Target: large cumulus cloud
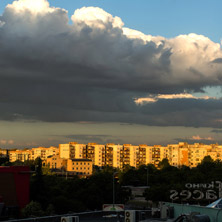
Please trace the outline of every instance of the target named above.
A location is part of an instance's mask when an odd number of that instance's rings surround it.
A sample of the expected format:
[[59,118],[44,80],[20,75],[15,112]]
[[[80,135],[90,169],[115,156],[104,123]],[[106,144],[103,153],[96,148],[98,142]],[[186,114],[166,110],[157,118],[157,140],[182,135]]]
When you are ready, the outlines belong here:
[[[196,100],[192,98],[170,101],[160,101],[140,107],[135,104],[134,99],[146,96],[148,94],[178,94],[187,91],[192,92],[202,91],[207,86],[220,86],[222,82],[221,64],[222,54],[220,45],[201,35],[194,34],[182,35],[169,39],[159,36],[146,35],[138,31],[125,27],[123,22],[119,17],[115,17],[99,8],[93,7],[86,7],[76,10],[71,18],[72,24],[68,24],[69,18],[65,9],[50,7],[46,0],[19,0],[6,7],[4,12],[0,18],[0,101],[1,105],[0,118],[10,120],[18,118],[47,121],[108,121],[133,122],[154,125],[187,125],[220,127],[214,118],[221,119],[222,117],[218,111],[222,108],[220,100],[214,101]],[[191,109],[196,112],[200,111],[199,120],[188,121]],[[181,102],[187,106],[177,105]]]

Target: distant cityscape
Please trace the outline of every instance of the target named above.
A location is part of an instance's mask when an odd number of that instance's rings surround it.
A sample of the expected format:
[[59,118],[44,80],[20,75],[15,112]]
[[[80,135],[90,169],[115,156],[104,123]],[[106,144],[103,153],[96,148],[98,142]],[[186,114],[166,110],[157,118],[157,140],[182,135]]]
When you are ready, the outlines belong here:
[[48,167],[51,169],[56,169],[61,170],[61,169],[81,175],[92,175],[93,166],[103,167],[106,166],[122,169],[127,165],[137,168],[142,165],[153,164],[157,167],[162,160],[166,158],[171,166],[179,167],[184,165],[190,167],[195,167],[202,161],[205,156],[209,156],[214,160],[222,160],[222,145],[214,144],[208,145],[200,143],[189,144],[185,142],[180,142],[177,144],[169,144],[166,146],[157,145],[151,146],[144,144],[137,145],[125,144],[122,145],[113,143],[105,144],[90,143],[86,144],[80,144],[76,142],[70,142],[66,144],[61,144],[57,147],[52,146],[50,147],[42,147],[26,149],[0,149],[0,156],[8,156],[10,162],[20,161],[23,162],[29,160],[34,160],[39,157],[41,158],[43,165]]

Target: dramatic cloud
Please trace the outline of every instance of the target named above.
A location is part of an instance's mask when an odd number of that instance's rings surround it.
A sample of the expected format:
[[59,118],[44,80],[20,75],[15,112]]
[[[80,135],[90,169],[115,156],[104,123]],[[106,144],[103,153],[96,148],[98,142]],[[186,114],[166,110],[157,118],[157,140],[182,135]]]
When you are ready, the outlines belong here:
[[151,95],[147,97],[141,98],[137,98],[134,100],[137,105],[142,105],[146,103],[152,103],[156,102],[160,99],[164,99],[168,100],[173,99],[201,99],[205,100],[212,99],[216,99],[215,97],[211,97],[207,96],[199,97],[194,96],[191,94],[185,93],[181,93],[179,94],[159,94],[155,96],[156,95]]
[[[222,54],[220,44],[213,42],[205,36],[194,34],[182,35],[169,39],[159,36],[146,35],[138,31],[125,27],[121,18],[113,16],[101,8],[93,7],[84,7],[75,11],[71,18],[72,24],[68,23],[69,19],[67,11],[60,8],[51,7],[46,0],[19,0],[6,7],[0,19],[0,102],[1,106],[0,115],[1,120],[31,120],[56,122],[87,121],[98,121],[134,123],[153,125],[209,126],[222,127],[222,122],[217,121],[222,119],[221,108],[221,101],[212,97],[197,97],[192,95],[193,92],[203,92],[206,86],[221,86],[222,82],[221,62]],[[136,106],[145,102],[147,106]],[[150,97],[145,95],[155,95]]]
[[214,129],[210,132],[215,133],[219,134],[222,133],[222,130],[218,129]]

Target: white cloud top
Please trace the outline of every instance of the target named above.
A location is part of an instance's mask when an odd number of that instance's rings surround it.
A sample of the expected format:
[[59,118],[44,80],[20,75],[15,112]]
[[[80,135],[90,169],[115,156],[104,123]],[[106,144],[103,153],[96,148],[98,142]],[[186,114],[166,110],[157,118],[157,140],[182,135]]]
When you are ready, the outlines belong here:
[[74,13],[71,18],[73,22],[74,23],[80,25],[85,24],[83,25],[87,25],[90,27],[102,29],[106,29],[108,24],[112,25],[112,28],[122,28],[122,27],[124,24],[120,18],[116,16],[117,17],[114,17],[110,14],[106,12],[102,9],[97,7],[84,7],[80,9],[77,9]]
[[28,11],[34,14],[41,13],[49,12],[53,12],[53,8],[50,8],[47,0],[18,0],[20,1],[15,1],[11,4],[7,5],[7,9],[9,9],[13,10],[18,13],[27,13],[27,11]]
[[214,141],[214,138],[210,136],[208,137],[201,137],[198,135],[194,136],[193,136],[189,139],[192,140],[198,141],[203,140],[210,141]]
[[[203,92],[207,86],[222,86],[222,53],[220,44],[214,42],[205,36],[196,34],[180,35],[170,39],[160,36],[147,35],[139,31],[125,27],[122,20],[97,7],[84,7],[75,11],[71,18],[73,24],[69,24],[68,12],[60,8],[51,7],[47,0],[20,0],[14,2],[6,7],[0,19],[0,103],[4,105],[0,112],[0,118],[8,120],[19,118],[26,118],[44,121],[112,121],[133,122],[145,124],[169,125],[167,124],[182,125],[193,124],[198,127],[204,118],[204,126],[215,125],[215,119],[222,119],[220,101],[212,97],[198,97],[191,94],[191,92]],[[191,106],[184,104],[183,108],[191,107],[199,116],[193,122],[189,124],[190,116],[187,111],[182,112],[176,105],[159,109],[157,101],[166,99],[175,101],[183,99],[184,103],[192,102]],[[212,105],[212,109],[206,108],[206,99]],[[152,103],[153,110],[146,108]],[[139,104],[149,104],[146,106],[136,106]],[[196,107],[197,102],[201,108]],[[19,113],[15,117],[14,113]],[[132,98],[136,98],[133,102]]]
[[[169,39],[159,36],[146,35],[141,32],[127,28],[119,17],[114,17],[100,8],[96,7],[84,7],[75,11],[71,18],[74,25],[68,25],[68,19],[67,12],[63,9],[55,8],[50,6],[47,0],[18,0],[7,6],[0,22],[2,28],[2,32],[9,35],[12,33],[23,37],[32,36],[32,39],[27,39],[32,45],[38,42],[39,51],[45,50],[46,40],[48,45],[55,44],[51,56],[55,55],[65,59],[71,60],[75,63],[79,63],[83,62],[92,66],[98,65],[105,66],[109,69],[113,69],[114,64],[116,70],[114,74],[119,73],[120,77],[129,77],[138,78],[138,84],[148,83],[148,89],[150,84],[159,85],[177,86],[186,84],[185,88],[189,88],[191,83],[196,85],[194,87],[206,86],[206,84],[217,85],[221,83],[221,64],[211,62],[222,57],[220,44],[212,42],[209,38],[196,34],[182,35]],[[41,42],[38,35],[42,35],[46,37]],[[56,37],[58,33],[65,33],[60,38]]]

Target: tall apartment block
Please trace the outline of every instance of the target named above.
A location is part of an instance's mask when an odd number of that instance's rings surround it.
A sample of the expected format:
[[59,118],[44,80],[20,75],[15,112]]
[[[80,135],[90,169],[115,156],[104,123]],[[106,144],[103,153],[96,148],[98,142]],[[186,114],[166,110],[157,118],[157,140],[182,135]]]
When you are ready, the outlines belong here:
[[77,158],[84,158],[84,153],[86,148],[86,144],[79,144],[76,142],[70,142],[67,144],[59,144],[59,152],[60,158],[72,159]]
[[110,143],[108,144],[106,144],[105,149],[105,154],[104,152],[103,157],[105,158],[105,162],[104,160],[106,166],[110,166],[116,168],[121,168],[121,163],[122,153],[123,145],[117,145]]
[[[106,166],[110,166],[121,169],[128,165],[138,168],[141,165],[154,164],[156,167],[166,157],[169,161],[170,165],[177,167],[184,165],[191,167],[196,167],[202,160],[207,155],[211,156],[213,160],[222,160],[222,146],[217,144],[206,145],[201,143],[190,144],[183,142],[176,144],[170,144],[166,146],[157,145],[151,146],[144,144],[137,145],[127,144],[122,144],[124,145],[110,143],[105,145],[96,143],[80,144],[76,142],[72,142],[65,144],[59,144],[59,148],[54,147],[44,148],[46,147],[41,147],[29,149],[17,150],[6,150],[0,149],[0,155],[6,155],[8,152],[11,162],[18,160],[22,161],[29,160],[33,160],[39,157],[43,160],[46,160],[50,156],[57,156],[57,158],[66,159],[88,159],[92,161],[92,164],[101,167]],[[55,161],[55,158],[51,160]]]
[[[109,166],[121,169],[128,165],[130,166],[137,167],[141,165],[145,165],[149,163],[153,163],[157,166],[162,159],[168,157],[165,153],[166,151],[165,147],[159,146],[151,147],[153,146],[148,146],[144,144],[137,146],[130,144],[126,144],[120,145],[111,143],[104,145],[93,143],[88,143],[87,145],[79,144],[75,142],[72,142],[68,144],[60,144],[59,146],[60,158],[72,159],[75,158],[83,158],[92,160],[93,165],[96,165],[100,167],[105,166]],[[78,157],[74,154],[81,153]]]

